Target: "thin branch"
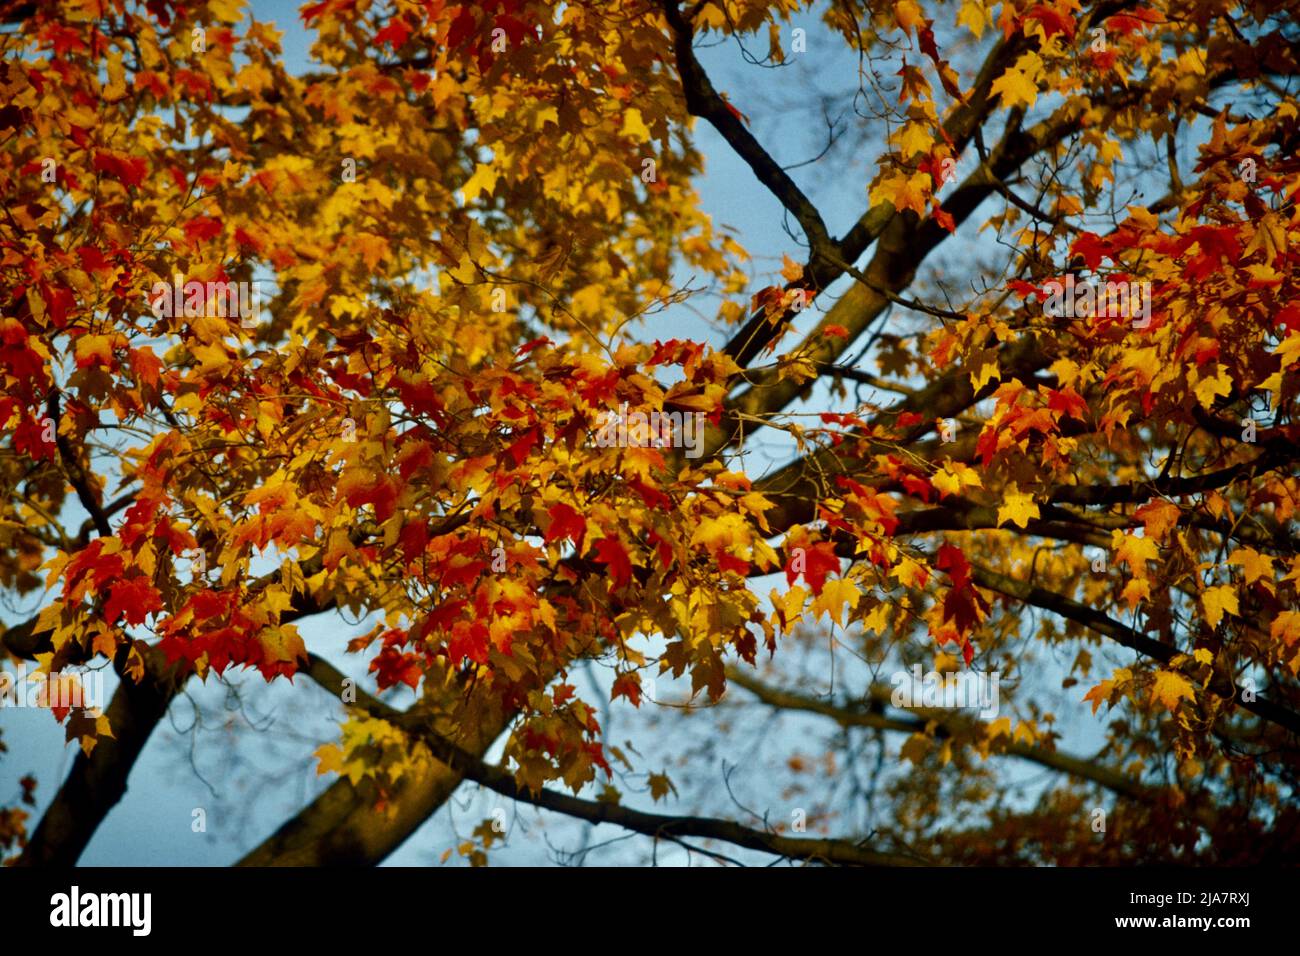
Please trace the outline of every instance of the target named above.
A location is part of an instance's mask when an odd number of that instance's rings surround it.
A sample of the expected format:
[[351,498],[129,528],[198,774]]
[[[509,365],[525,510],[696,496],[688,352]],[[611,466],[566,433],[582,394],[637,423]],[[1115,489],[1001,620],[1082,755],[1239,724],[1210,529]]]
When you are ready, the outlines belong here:
[[673,45],[687,109],[691,114],[709,121],[733,149],[749,166],[759,180],[797,220],[809,241],[814,259],[833,244],[820,213],[779,164],[775,162],[715,89],[693,50],[693,28],[674,0],[662,0],[664,14],[673,32]]

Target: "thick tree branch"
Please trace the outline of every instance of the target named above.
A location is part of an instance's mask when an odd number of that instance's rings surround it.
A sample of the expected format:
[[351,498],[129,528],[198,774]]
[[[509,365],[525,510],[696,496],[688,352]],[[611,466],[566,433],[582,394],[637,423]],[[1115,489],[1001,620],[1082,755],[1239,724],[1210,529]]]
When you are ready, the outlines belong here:
[[59,432],[60,413],[59,390],[55,388],[50,391],[47,400],[47,413],[54,425],[56,444],[64,470],[83,507],[90,516],[92,522],[101,537],[111,536],[112,532],[105,512],[68,439]]

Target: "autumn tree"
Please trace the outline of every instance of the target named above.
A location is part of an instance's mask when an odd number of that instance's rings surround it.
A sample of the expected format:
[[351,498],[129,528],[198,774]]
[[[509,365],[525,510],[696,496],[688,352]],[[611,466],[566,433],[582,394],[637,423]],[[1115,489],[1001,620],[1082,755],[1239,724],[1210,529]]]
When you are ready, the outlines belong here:
[[[0,585],[26,618],[6,612],[3,653],[54,688],[110,666],[122,682],[104,709],[52,706],[78,753],[65,780],[23,782],[53,792],[39,821],[16,804],[0,812],[0,844],[25,864],[73,863],[124,791],[128,773],[179,693],[243,669],[337,694],[340,732],[316,751],[330,785],[243,859],[253,865],[378,862],[468,781],[545,810],[715,852],[844,864],[1240,862],[1296,859],[1300,710],[1300,560],[1296,532],[1300,342],[1297,4],[1261,0],[833,2],[787,0],[321,1],[300,8],[314,41],[309,72],[287,69],[276,29],[236,0],[67,0],[5,5],[0,83],[0,366]],[[601,708],[658,710],[660,732],[711,701],[734,718],[807,716],[830,729],[813,782],[870,781],[807,822],[784,805],[708,817],[674,794],[688,785],[602,735]],[[774,270],[704,212],[697,189],[706,127],[786,212],[785,261]],[[360,685],[304,643],[297,625],[312,616],[377,619],[349,643],[372,677]],[[901,690],[916,673],[1000,678],[996,718]],[[870,156],[851,227],[835,236],[818,190],[850,169],[847,152]],[[725,90],[701,60],[717,42],[744,53],[750,84]],[[842,113],[825,124],[805,80],[813,57]],[[781,90],[804,108],[768,123],[762,103]],[[825,150],[797,169],[784,132],[799,146],[826,132]],[[1025,768],[1047,776],[1026,800],[1003,799]],[[574,676],[591,663],[605,671],[610,702]],[[757,760],[738,774],[812,773],[795,758],[778,768]],[[647,691],[652,677],[684,688],[672,708]],[[488,826],[462,852],[495,854]],[[695,333],[663,337],[669,316]]]

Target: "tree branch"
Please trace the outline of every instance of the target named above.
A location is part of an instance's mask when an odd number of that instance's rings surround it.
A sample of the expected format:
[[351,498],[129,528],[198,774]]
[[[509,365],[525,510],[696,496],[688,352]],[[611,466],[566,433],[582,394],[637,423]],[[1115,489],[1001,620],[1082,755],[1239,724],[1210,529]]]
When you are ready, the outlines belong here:
[[[1052,591],[1010,578],[978,565],[972,565],[972,579],[980,586],[1052,612],[1081,624],[1145,656],[1166,664],[1181,653],[1174,645],[1154,640],[1092,608]],[[1237,705],[1294,733],[1300,733],[1300,714],[1256,694],[1253,701],[1244,700],[1236,694],[1236,689],[1228,678],[1221,675],[1212,680],[1208,689],[1222,698],[1234,700]]]
[[[936,736],[941,738],[972,729],[969,721],[954,713],[929,709],[919,712],[919,716],[891,717],[874,708],[868,709],[852,708],[774,687],[736,668],[727,668],[728,679],[754,694],[763,703],[784,710],[798,710],[828,717],[845,727],[858,726],[898,732],[927,734],[928,724],[937,722]],[[1088,780],[1124,797],[1146,803],[1154,802],[1155,792],[1121,773],[1072,755],[1021,742],[1009,742],[1003,752],[1078,778]],[[887,692],[882,695],[872,695],[872,700],[882,702],[890,698]]]
[[674,0],[663,0],[662,7],[673,34],[673,45],[687,109],[693,115],[708,120],[734,150],[749,166],[759,180],[798,221],[809,241],[813,260],[834,245],[819,212],[779,164],[770,156],[713,86],[706,72],[693,53],[693,28]]

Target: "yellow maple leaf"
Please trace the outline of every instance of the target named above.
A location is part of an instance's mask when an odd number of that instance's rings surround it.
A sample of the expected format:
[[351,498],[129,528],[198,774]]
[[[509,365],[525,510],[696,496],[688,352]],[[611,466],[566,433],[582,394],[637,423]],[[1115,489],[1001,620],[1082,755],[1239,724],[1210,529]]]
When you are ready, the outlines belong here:
[[1147,575],[1147,562],[1157,560],[1158,552],[1156,543],[1149,538],[1128,534],[1118,530],[1112,532],[1112,545],[1116,547],[1116,564],[1126,564],[1135,575],[1142,577]]
[[651,133],[645,124],[639,109],[629,108],[624,114],[621,135],[630,137],[639,142],[648,142],[651,138]]
[[470,179],[466,181],[462,188],[463,199],[465,203],[473,202],[480,192],[491,194],[494,190],[500,172],[490,164],[479,163]]
[[1037,93],[1036,85],[1023,71],[1011,66],[992,84],[991,93],[1000,94],[1000,103],[1003,108],[1011,109],[1020,103],[1027,107],[1032,107],[1036,101]]
[[1271,267],[1278,254],[1286,252],[1287,246],[1286,228],[1278,217],[1270,213],[1264,215],[1258,222],[1254,236],[1243,252],[1243,258],[1247,258],[1258,249],[1265,253],[1267,267]]
[[282,624],[275,627],[268,627],[259,634],[259,639],[268,662],[285,664],[307,658],[307,649],[296,627],[292,624]]
[[223,368],[231,362],[231,357],[225,345],[219,343],[212,345],[195,345],[190,349],[193,356],[199,363],[199,371],[202,376]]
[[1206,623],[1212,628],[1217,628],[1225,613],[1235,616],[1239,614],[1238,597],[1235,588],[1231,585],[1221,585],[1216,587],[1206,589],[1202,594],[1202,603],[1205,611],[1204,616]]
[[750,492],[738,499],[737,504],[742,510],[751,515],[763,530],[770,533],[770,528],[763,513],[773,507],[773,503],[757,492]]
[[1254,264],[1246,267],[1246,271],[1252,278],[1251,286],[1279,286],[1285,277],[1267,264]]
[[1136,577],[1127,582],[1123,590],[1122,595],[1130,610],[1134,609],[1141,601],[1150,598],[1150,583],[1147,579]]
[[926,127],[919,123],[911,122],[906,125],[898,137],[898,141],[902,157],[907,159],[917,154],[928,154],[934,142],[932,134]]
[[959,478],[945,469],[941,469],[930,478],[931,485],[940,492],[942,496],[953,495],[959,493],[961,486]]
[[842,625],[843,610],[845,603],[855,610],[858,605],[862,594],[852,580],[839,578],[826,580],[821,593],[813,602],[812,609],[815,619],[819,619],[823,611],[827,613],[836,625]]
[[931,484],[943,494],[958,494],[963,487],[983,487],[978,472],[962,462],[949,461],[931,477]]
[[1161,357],[1155,348],[1143,348],[1126,351],[1121,361],[1122,367],[1134,369],[1142,373],[1144,383],[1150,382],[1160,369]]
[[928,573],[925,567],[903,554],[889,574],[898,580],[903,586],[911,588],[923,586],[928,577]]
[[96,364],[107,366],[112,365],[112,354],[115,343],[112,335],[87,334],[77,338],[74,347],[74,353],[76,362],[79,367]]
[[890,606],[882,603],[875,606],[861,621],[863,627],[877,634],[883,635],[889,626]]
[[1216,396],[1227,395],[1231,392],[1231,380],[1225,372],[1221,370],[1212,378],[1206,378],[1197,383],[1194,388],[1194,392],[1201,406],[1208,409],[1212,406]]
[[774,588],[771,593],[772,605],[780,610],[783,621],[779,618],[777,623],[782,623],[782,633],[789,633],[802,617],[804,603],[808,593],[804,588],[798,585],[794,585],[784,595],[780,595]]
[[959,11],[956,22],[958,26],[966,25],[977,39],[981,37],[983,30],[987,24],[989,15],[980,0],[964,0]]
[[911,209],[921,216],[926,216],[926,203],[930,185],[930,176],[926,173],[916,173],[899,185],[895,192],[894,199],[895,208],[901,211],[905,209]]
[[1092,702],[1094,715],[1102,703],[1111,704],[1113,695],[1118,691],[1122,691],[1132,678],[1132,674],[1128,668],[1121,668],[1114,671],[1111,678],[1102,681],[1094,687],[1084,696],[1083,700]]
[[965,463],[958,461],[949,461],[944,466],[944,470],[950,472],[958,477],[963,487],[983,487],[979,472]]
[[986,738],[989,740],[995,740],[1000,736],[1012,737],[1012,731],[1011,718],[1004,716],[998,718],[987,725],[986,732]]
[[1272,352],[1280,357],[1282,368],[1287,368],[1295,364],[1300,355],[1300,329],[1293,332]]
[[915,28],[924,24],[924,16],[919,6],[912,0],[899,0],[894,6],[895,19],[899,26],[910,34],[914,33]]
[[1157,701],[1171,712],[1175,710],[1180,700],[1185,699],[1191,701],[1195,699],[1193,685],[1182,675],[1171,671],[1161,670],[1156,673],[1153,683],[1150,700],[1153,702]]
[[927,197],[930,186],[930,177],[928,173],[917,172],[910,177],[896,175],[883,178],[869,191],[869,202],[874,205],[880,202],[890,202],[896,210],[913,209],[920,217],[926,214]]
[[1031,494],[1019,493],[1017,486],[1013,484],[1011,490],[1005,494],[1003,504],[998,508],[997,519],[997,525],[1001,526],[1009,521],[1018,527],[1023,528],[1027,526],[1029,519],[1041,517],[1039,506],[1035,503]]
[[390,249],[388,240],[381,236],[365,232],[359,232],[353,238],[353,243],[360,253],[369,270],[376,271],[381,261],[389,257]]
[[749,524],[741,514],[733,512],[714,517],[706,518],[700,522],[691,539],[692,545],[702,545],[712,551],[727,549],[737,545],[747,548],[752,538],[752,532]]
[[318,760],[317,774],[322,775],[331,773],[341,774],[344,768],[343,751],[336,743],[326,743],[319,746],[313,754]]
[[973,390],[978,393],[989,380],[1001,380],[1000,369],[997,362],[984,362],[979,371],[970,373],[970,379]]
[[1245,582],[1248,586],[1266,575],[1271,580],[1274,566],[1272,558],[1247,547],[1235,550],[1226,562],[1230,565],[1238,565],[1242,567],[1245,575]]
[[1181,514],[1181,509],[1175,503],[1162,499],[1156,499],[1136,510],[1135,516],[1143,522],[1147,538],[1157,542],[1162,541],[1167,537],[1170,530],[1175,527]]
[[1273,639],[1289,646],[1300,640],[1300,612],[1289,610],[1279,613],[1270,628],[1270,634]]
[[221,22],[231,24],[237,23],[243,18],[243,3],[239,0],[210,0],[207,7],[214,17]]
[[1269,413],[1275,411],[1277,407],[1278,398],[1276,393],[1280,391],[1282,386],[1282,372],[1280,369],[1259,383],[1256,389],[1270,393]]

